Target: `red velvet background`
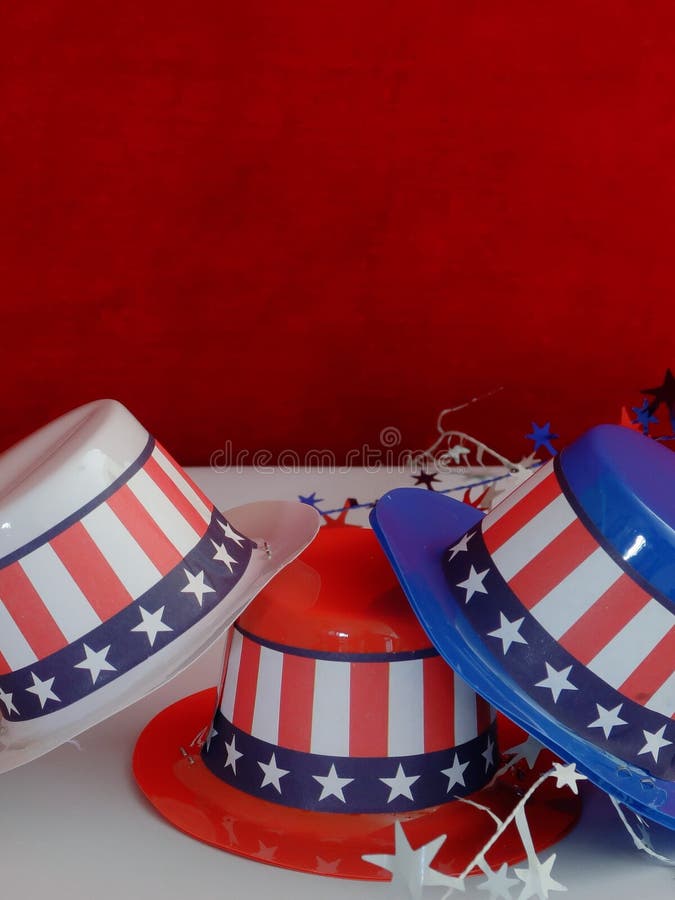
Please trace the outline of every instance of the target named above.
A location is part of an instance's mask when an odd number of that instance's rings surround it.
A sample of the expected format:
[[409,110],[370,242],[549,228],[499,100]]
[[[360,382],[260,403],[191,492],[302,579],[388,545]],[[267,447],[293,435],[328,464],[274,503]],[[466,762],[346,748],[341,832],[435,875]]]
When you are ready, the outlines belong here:
[[492,0],[233,2],[226,0],[80,0],[2,4],[0,15],[0,247],[2,398],[1,447],[73,406],[103,395],[122,399],[183,463],[201,463],[229,438],[236,448],[330,447],[340,454],[365,442],[376,445],[380,428],[397,425],[409,447],[432,441],[438,411],[499,387],[499,392],[455,416],[453,423],[513,455],[529,451],[530,422],[550,422],[563,443],[597,421],[617,421],[622,404],[640,404],[639,388],[660,384],[673,355],[675,148],[675,7],[671,2]]

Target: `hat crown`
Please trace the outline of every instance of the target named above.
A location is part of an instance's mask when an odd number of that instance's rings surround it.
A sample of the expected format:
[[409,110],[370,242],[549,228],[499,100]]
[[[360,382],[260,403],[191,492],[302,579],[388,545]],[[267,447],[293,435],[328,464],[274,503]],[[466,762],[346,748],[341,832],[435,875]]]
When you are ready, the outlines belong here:
[[123,405],[114,400],[98,400],[71,411],[43,427],[0,455],[0,560],[18,550],[36,536],[57,525],[111,486],[120,475],[139,457],[150,438],[148,432]]
[[655,441],[622,426],[604,425],[590,430],[560,454],[558,472],[569,499],[576,507],[577,514],[611,546],[607,548],[671,602],[675,601],[675,455]]
[[410,608],[393,571],[387,562],[372,531],[358,526],[330,524],[321,529],[315,540],[303,553],[302,558],[295,561],[274,579],[239,619],[241,629],[261,639],[303,650],[339,654],[394,654],[430,649],[432,645]]
[[[341,524],[322,528],[316,541],[242,614],[232,631],[213,728],[201,754],[206,765],[219,779],[253,796],[287,806],[329,812],[370,813],[399,812],[430,808],[481,788],[492,778],[497,766],[496,730],[492,708],[452,672],[429,642],[369,530]],[[455,782],[455,766],[463,767]]]

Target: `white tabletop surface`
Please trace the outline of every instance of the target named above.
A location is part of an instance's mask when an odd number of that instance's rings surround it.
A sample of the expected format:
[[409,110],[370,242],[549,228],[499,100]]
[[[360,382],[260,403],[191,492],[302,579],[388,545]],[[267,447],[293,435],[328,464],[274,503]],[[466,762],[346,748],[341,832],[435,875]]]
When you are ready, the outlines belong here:
[[[138,791],[131,773],[131,756],[138,734],[154,715],[175,700],[218,682],[222,648],[221,640],[188,669],[148,697],[36,761],[0,776],[0,879],[2,897],[48,898],[55,900],[118,900],[122,897],[182,900],[192,897],[291,900],[345,900],[349,897],[377,900],[406,896],[388,884],[355,882],[291,872],[243,859],[203,844],[180,833],[159,816]],[[634,848],[607,796],[587,783],[583,788],[584,812],[576,828],[550,852],[558,853],[552,875],[568,889],[566,896],[578,900],[675,899],[675,870],[652,860]],[[222,510],[255,499],[294,498],[316,491],[323,509],[338,508],[348,496],[367,503],[395,484],[413,484],[408,473],[268,474],[194,469],[193,476]],[[675,858],[675,833],[656,829],[654,837],[657,848]],[[468,880],[465,897],[488,899],[490,893],[479,889],[482,876]],[[368,510],[349,513],[351,522],[365,523]],[[440,889],[425,888],[424,897],[441,898]],[[462,479],[445,479],[438,487],[461,484]],[[520,897],[518,885],[510,896]]]

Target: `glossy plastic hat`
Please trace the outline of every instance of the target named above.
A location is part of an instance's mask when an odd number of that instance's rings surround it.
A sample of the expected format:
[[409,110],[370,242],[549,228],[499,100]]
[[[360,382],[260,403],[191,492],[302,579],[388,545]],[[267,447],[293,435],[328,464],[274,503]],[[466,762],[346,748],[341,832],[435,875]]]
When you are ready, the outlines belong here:
[[[330,524],[321,530],[315,542],[256,599],[234,626],[219,697],[208,691],[177,703],[156,717],[141,735],[134,756],[134,771],[141,789],[164,816],[187,833],[228,851],[284,867],[348,878],[388,879],[387,872],[361,858],[363,854],[393,852],[394,821],[404,822],[408,839],[415,847],[445,833],[449,835],[434,863],[440,870],[460,872],[491,838],[496,825],[489,814],[457,799],[465,797],[488,807],[504,819],[521,797],[523,788],[551,764],[546,750],[534,770],[495,776],[499,762],[498,739],[510,746],[519,740],[495,722],[493,711],[443,661],[423,633],[370,529]],[[541,847],[554,842],[572,825],[578,812],[577,798],[544,786],[527,808],[535,843]],[[522,858],[525,851],[513,826],[487,856],[495,864]]]
[[445,659],[483,696],[607,791],[643,815],[675,829],[675,455],[653,441],[619,426],[600,426],[587,433],[533,475],[485,517],[449,498],[415,490],[395,490],[379,501],[370,519],[426,632]]
[[106,399],[76,409],[27,438],[0,457],[0,772],[35,758],[146,694],[198,656],[235,618],[260,588],[312,539],[318,527],[318,515],[297,503],[254,503],[221,515],[173,460],[121,404]]

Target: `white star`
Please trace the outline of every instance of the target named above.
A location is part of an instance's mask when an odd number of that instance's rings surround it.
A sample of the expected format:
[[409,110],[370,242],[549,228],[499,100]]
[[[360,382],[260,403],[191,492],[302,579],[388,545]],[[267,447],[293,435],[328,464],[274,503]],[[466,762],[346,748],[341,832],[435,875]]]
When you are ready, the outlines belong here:
[[213,738],[218,735],[218,731],[211,725],[210,729],[205,742],[206,750],[208,752],[210,748],[210,744]]
[[451,561],[459,552],[468,552],[468,541],[474,536],[475,532],[471,531],[463,535],[458,542],[448,549],[449,554],[448,561]]
[[231,742],[225,742],[227,758],[224,764],[224,768],[231,766],[234,774],[236,775],[236,766],[237,760],[243,756],[243,753],[237,750],[235,745],[236,735],[233,735]]
[[162,621],[162,618],[165,607],[160,607],[155,613],[150,613],[139,605],[139,610],[141,614],[142,621],[130,630],[134,632],[141,632],[145,633],[149,641],[150,646],[153,646],[158,633],[173,631],[172,628]]
[[261,788],[267,785],[272,785],[281,795],[280,779],[289,774],[290,770],[284,770],[278,767],[276,762],[275,753],[272,754],[269,764],[258,762],[258,764],[263,771],[264,775],[262,782],[260,786]]
[[239,546],[241,547],[245,539],[236,532],[232,528],[228,522],[222,522],[218,520],[219,524],[223,530],[225,537],[235,542]]
[[446,792],[449,792],[457,784],[461,784],[461,786],[465,786],[464,776],[463,774],[469,763],[468,761],[464,763],[459,763],[458,755],[455,751],[454,760],[451,767],[446,769],[442,770],[442,774],[448,778],[448,784]]
[[576,796],[578,793],[577,781],[587,780],[585,776],[576,771],[576,766],[574,763],[566,765],[554,761],[553,766],[554,771],[551,776],[556,778],[556,787],[561,788],[566,786],[570,788]]
[[542,744],[532,737],[528,735],[526,741],[507,750],[506,753],[509,755],[513,754],[513,758],[510,761],[510,765],[514,765],[521,760],[525,760],[529,768],[533,770],[540,753],[544,749]]
[[216,553],[214,554],[213,559],[222,561],[227,567],[230,573],[233,573],[232,564],[237,564],[237,560],[229,555],[224,544],[217,544],[215,541],[211,540],[212,545],[216,549]]
[[509,877],[507,863],[503,863],[498,871],[492,871],[486,865],[483,871],[487,879],[478,885],[478,890],[490,891],[490,900],[510,900],[512,886],[518,884],[519,879]]
[[26,688],[26,690],[33,693],[39,698],[41,706],[44,709],[46,701],[50,699],[59,702],[61,702],[59,697],[53,692],[52,688],[55,678],[51,677],[43,681],[31,671],[30,674],[33,679],[33,686]]
[[547,678],[535,684],[535,686],[546,688],[551,690],[554,703],[556,704],[562,690],[577,690],[577,687],[568,680],[568,676],[573,666],[569,666],[559,671],[554,668],[546,661]]
[[85,657],[81,662],[77,663],[74,667],[88,670],[91,676],[92,684],[95,684],[99,676],[102,671],[116,671],[115,667],[107,661],[107,655],[110,649],[109,645],[98,651],[93,651],[87,644],[83,644],[83,648],[85,652]]
[[481,753],[482,756],[485,760],[485,771],[487,772],[490,766],[494,764],[494,755],[495,745],[490,736],[488,736],[488,741],[486,749]]
[[519,632],[520,627],[524,621],[524,617],[511,621],[500,611],[500,627],[487,635],[500,639],[502,642],[503,653],[505,656],[513,642],[527,644],[527,640],[522,637]]
[[0,700],[4,705],[6,710],[7,716],[14,712],[18,714],[18,710],[13,702],[13,692],[6,692],[0,687]]
[[621,710],[623,704],[619,704],[610,711],[596,702],[598,717],[587,726],[590,728],[598,727],[603,729],[605,738],[609,738],[613,728],[620,725],[627,725],[626,721],[620,718],[618,714]]
[[344,797],[343,790],[344,787],[355,780],[351,778],[338,777],[334,764],[332,764],[327,776],[311,776],[323,787],[319,799],[320,801],[330,796],[334,796],[343,802],[346,802]]
[[459,588],[465,589],[466,593],[465,603],[468,603],[475,593],[487,594],[488,592],[482,583],[489,570],[487,569],[478,574],[472,564],[468,578],[464,581],[455,585]]
[[401,823],[397,820],[395,824],[395,854],[362,855],[363,860],[392,872],[391,884],[399,896],[403,895],[409,900],[421,900],[424,885],[447,886],[447,877],[429,867],[448,835],[442,835],[413,851],[405,835]]
[[537,860],[531,862],[528,868],[516,868],[515,872],[519,879],[525,883],[518,900],[527,900],[531,897],[537,897],[541,900],[547,900],[550,891],[567,891],[566,887],[553,879],[550,873],[556,858],[555,852],[543,864]]
[[663,725],[659,730],[653,733],[643,730],[643,734],[646,741],[645,745],[638,753],[638,755],[651,753],[655,761],[658,762],[658,756],[662,748],[673,743],[672,741],[668,740],[663,737],[667,725]]
[[404,796],[413,801],[411,786],[418,780],[420,776],[406,776],[400,762],[395,776],[391,778],[381,777],[379,780],[386,784],[390,789],[390,794],[387,801],[389,803],[398,796]]
[[184,568],[184,572],[188,579],[188,584],[182,588],[181,592],[186,593],[193,592],[201,608],[203,602],[203,594],[210,592],[215,592],[213,588],[205,584],[204,579],[204,571],[202,570],[196,575],[192,575],[188,570]]
[[470,454],[470,449],[459,444],[448,448],[444,455],[452,459],[457,464],[460,462],[462,457]]

